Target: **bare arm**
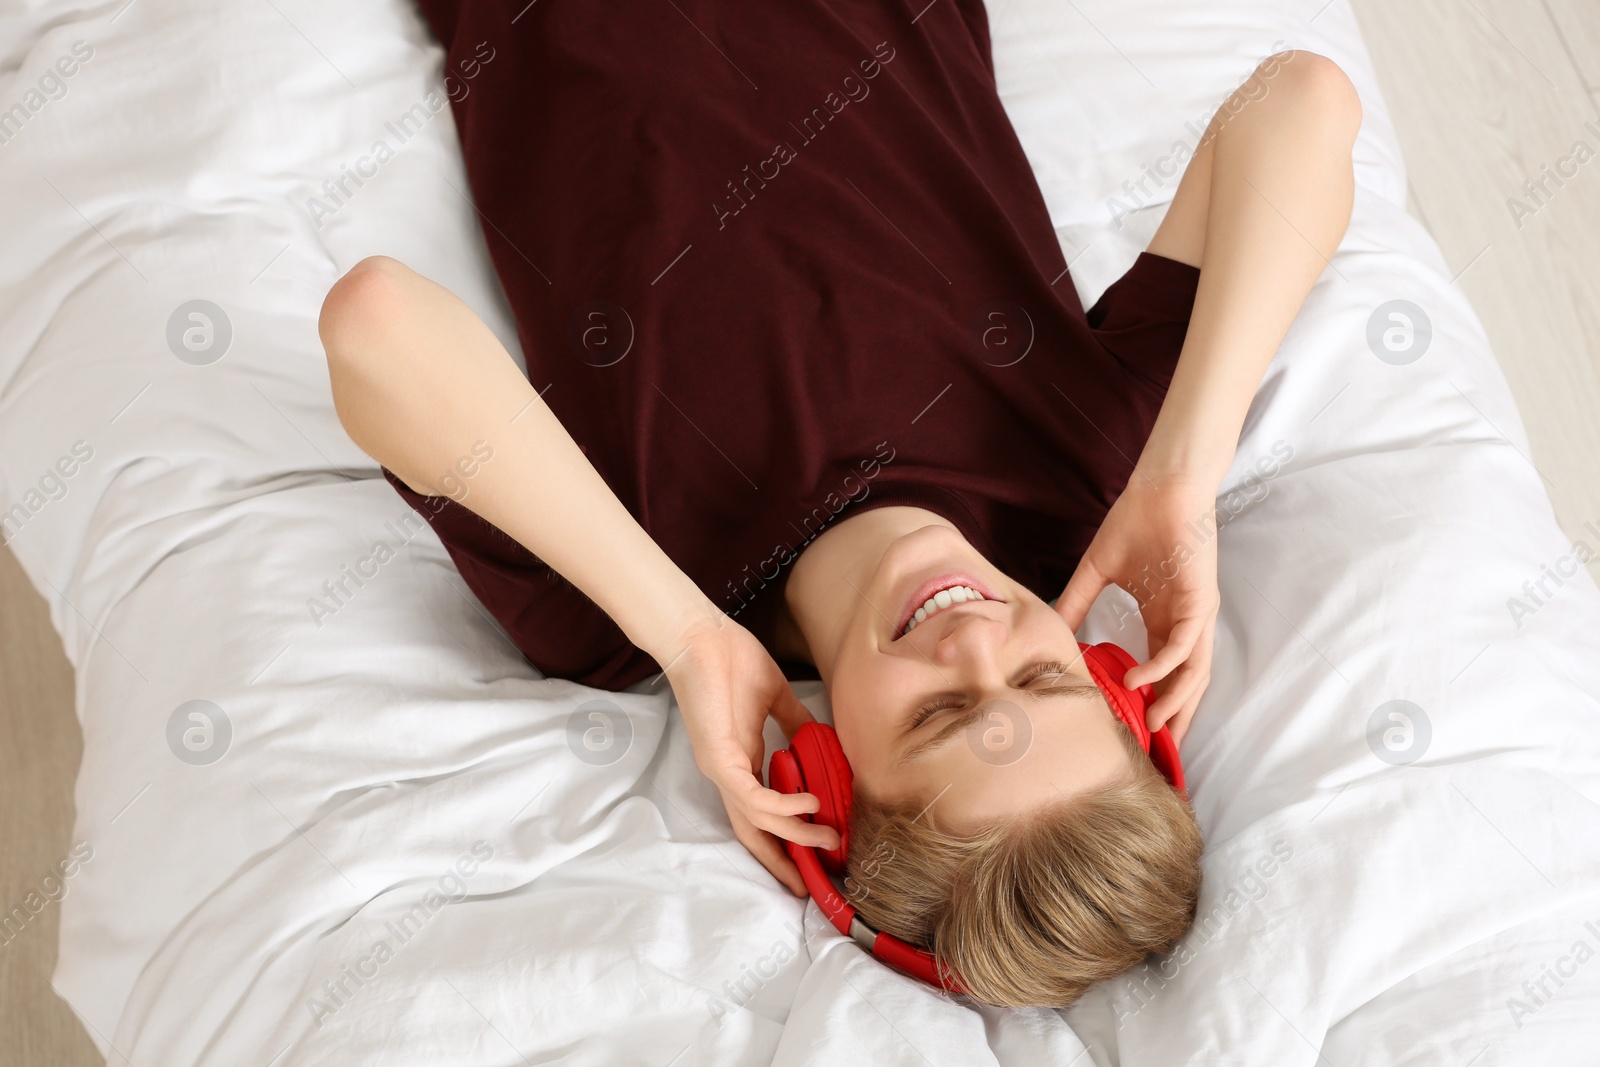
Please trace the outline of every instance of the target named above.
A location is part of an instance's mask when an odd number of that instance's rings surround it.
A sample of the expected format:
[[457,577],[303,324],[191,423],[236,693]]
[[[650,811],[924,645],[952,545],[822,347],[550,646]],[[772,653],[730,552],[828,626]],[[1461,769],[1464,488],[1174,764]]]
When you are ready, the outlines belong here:
[[[508,534],[581,590],[614,620],[633,643],[664,665],[681,651],[681,636],[696,623],[716,623],[722,614],[654,542],[610,490],[489,328],[454,295],[391,258],[373,256],[359,263],[330,290],[318,327],[328,355],[336,411],[353,440],[419,493],[444,496],[448,478],[466,487],[460,502]],[[458,461],[491,451],[492,456],[464,483]]]
[[1314,283],[1327,268],[1348,226],[1354,191],[1351,149],[1361,121],[1360,102],[1346,75],[1331,61],[1313,53],[1297,51],[1270,56],[1215,115],[1148,250],[1203,268],[1188,331],[1169,391],[1138,466],[1150,474],[1182,473],[1217,485],[1231,464],[1243,421],[1264,372]]
[[1218,600],[1216,537],[1196,538],[1192,529],[1210,525],[1220,481],[1232,463],[1243,421],[1264,373],[1310,289],[1328,265],[1348,225],[1354,190],[1351,150],[1362,116],[1358,97],[1343,71],[1324,57],[1300,51],[1270,56],[1218,111],[1188,166],[1149,251],[1202,268],[1184,345],[1155,425],[1126,488],[1110,512],[1056,605],[1071,627],[1078,629],[1099,592],[1112,582],[1130,591],[1139,602],[1153,655],[1124,678],[1128,685],[1160,683],[1160,697],[1148,712],[1152,730],[1169,721],[1180,740],[1209,681]]
[[798,817],[818,809],[814,795],[779,795],[756,779],[764,754],[762,728],[770,714],[790,734],[811,717],[757,639],[722,613],[647,534],[611,491],[488,327],[453,294],[394,260],[376,255],[362,261],[331,288],[319,321],[337,413],[353,440],[419,494],[450,495],[512,537],[587,595],[668,673],[701,770],[718,785],[738,839],[795,894],[805,894],[798,871],[773,835],[822,848],[837,848],[837,833]]

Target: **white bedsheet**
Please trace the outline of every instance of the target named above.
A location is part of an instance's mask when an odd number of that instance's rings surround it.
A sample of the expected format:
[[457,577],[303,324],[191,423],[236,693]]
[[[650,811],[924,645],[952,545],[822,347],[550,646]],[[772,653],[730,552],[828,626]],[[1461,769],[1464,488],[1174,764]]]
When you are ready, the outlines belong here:
[[[94,853],[68,881],[55,983],[114,1062],[167,1064],[1124,1064],[1540,1064],[1592,1062],[1600,1011],[1600,598],[1585,573],[1554,581],[1575,548],[1557,529],[1504,380],[1432,240],[1403,210],[1404,175],[1395,139],[1346,1],[1006,0],[990,7],[1001,92],[1036,169],[1086,303],[1127,267],[1156,225],[1178,179],[1148,179],[1261,57],[1286,45],[1330,54],[1352,75],[1365,101],[1353,226],[1267,374],[1226,487],[1215,678],[1183,751],[1208,843],[1201,922],[1171,959],[1098,988],[1069,1012],[970,1010],[876,964],[777,886],[731,837],[715,791],[698,774],[665,686],[614,696],[535,677],[466,590],[447,555],[338,426],[314,325],[322,294],[362,255],[392,254],[463,295],[515,346],[478,231],[446,108],[331,217],[315,222],[305,204],[440,82],[440,53],[406,0],[114,3],[16,7],[0,15],[0,106],[28,110],[0,147],[0,188],[9,223],[0,262],[0,508],[13,509],[4,534],[44,597],[76,671],[85,746],[75,832]],[[206,366],[176,358],[168,320],[190,300],[215,302],[232,326],[228,351]],[[1432,323],[1428,349],[1410,364],[1379,360],[1366,338],[1376,308],[1411,300]],[[1395,766],[1367,739],[1375,711],[1409,700],[1418,761]],[[599,754],[585,702],[605,697],[619,712]],[[1107,599],[1088,630],[1140,650]],[[93,53],[58,83],[40,79],[81,40]],[[222,709],[208,742],[191,700]]]

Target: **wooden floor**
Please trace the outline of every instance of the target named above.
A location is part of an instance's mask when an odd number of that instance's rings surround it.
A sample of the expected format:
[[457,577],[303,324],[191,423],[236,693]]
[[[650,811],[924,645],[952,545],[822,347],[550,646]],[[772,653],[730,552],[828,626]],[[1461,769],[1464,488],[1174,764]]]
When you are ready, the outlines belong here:
[[[1529,460],[1541,473],[1566,531],[1600,552],[1600,540],[1581,531],[1586,520],[1600,526],[1600,231],[1600,3],[1585,0],[1353,0],[1405,150],[1411,181],[1411,211],[1427,224],[1484,322],[1523,415],[1533,445]],[[20,904],[71,845],[72,790],[80,749],[69,670],[44,609],[7,549],[0,554],[0,909]],[[71,1066],[101,1062],[92,1044],[48,985],[55,954],[57,911],[51,904],[0,950],[0,1064]],[[1534,197],[1523,184],[1541,181],[1545,188]],[[1588,146],[1580,166],[1573,150],[1579,141]]]
[[[0,549],[0,843],[0,910],[24,906],[30,892],[48,899],[43,880],[71,847],[72,791],[82,747],[73,704],[73,674],[49,620],[45,604],[34,592],[9,549]],[[55,958],[59,908],[52,902],[31,919],[0,948],[0,1067],[74,1067],[102,1062],[99,1054],[68,1007],[53,994],[49,982]]]
[[[1400,136],[1410,176],[1410,210],[1427,225],[1482,320],[1520,408],[1532,444],[1530,462],[1540,471],[1566,534],[1600,554],[1600,538],[1582,529],[1588,521],[1600,527],[1600,185],[1600,3],[1591,0],[1352,0]],[[1600,558],[1589,569],[1600,580]]]

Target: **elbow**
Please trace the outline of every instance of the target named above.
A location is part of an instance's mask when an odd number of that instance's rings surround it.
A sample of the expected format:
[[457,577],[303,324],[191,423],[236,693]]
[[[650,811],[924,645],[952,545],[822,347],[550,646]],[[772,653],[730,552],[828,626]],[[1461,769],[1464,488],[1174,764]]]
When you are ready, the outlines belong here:
[[1258,69],[1270,85],[1280,84],[1296,98],[1307,114],[1353,143],[1362,121],[1362,107],[1359,94],[1350,78],[1336,62],[1326,56],[1303,50],[1291,50],[1271,55]]
[[380,256],[364,258],[334,283],[324,299],[318,321],[318,332],[325,351],[332,399],[340,423],[353,440],[370,455],[373,424],[383,416],[385,369],[379,365],[386,352],[393,352],[393,332],[400,327],[401,294],[395,271],[405,269],[396,261]]
[[385,256],[370,256],[360,261],[334,283],[324,299],[318,319],[318,332],[326,353],[331,373],[343,370],[377,347],[376,343],[399,318],[400,298],[397,272],[406,269],[397,261]]

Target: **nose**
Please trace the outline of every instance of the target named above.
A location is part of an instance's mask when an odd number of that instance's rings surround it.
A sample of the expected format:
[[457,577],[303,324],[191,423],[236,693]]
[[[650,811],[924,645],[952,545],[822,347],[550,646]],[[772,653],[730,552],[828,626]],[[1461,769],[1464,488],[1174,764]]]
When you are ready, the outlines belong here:
[[1006,639],[1007,629],[1002,621],[974,613],[952,616],[930,651],[929,656],[937,665],[959,671],[964,677],[981,684],[989,682],[988,675],[997,673],[993,669],[998,660],[998,651]]

